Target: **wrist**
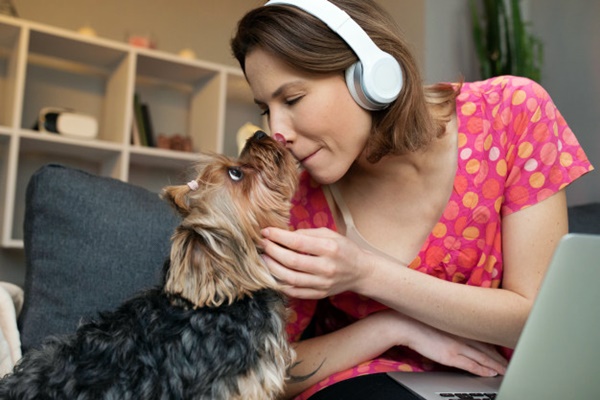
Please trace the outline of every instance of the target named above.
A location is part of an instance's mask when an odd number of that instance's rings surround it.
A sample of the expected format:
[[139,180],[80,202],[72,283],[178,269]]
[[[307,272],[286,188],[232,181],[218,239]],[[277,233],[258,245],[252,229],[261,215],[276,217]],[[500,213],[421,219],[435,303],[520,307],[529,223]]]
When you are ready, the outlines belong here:
[[394,310],[390,309],[370,315],[371,320],[368,324],[373,324],[378,334],[377,340],[381,340],[389,348],[396,346],[406,346],[409,342],[411,328],[410,319],[404,315]]
[[382,288],[386,288],[390,275],[388,266],[390,261],[384,257],[373,253],[369,251],[362,251],[357,259],[356,269],[361,272],[357,274],[352,291],[375,300],[381,298],[382,292]]
[[349,290],[362,295],[368,296],[370,286],[373,286],[374,281],[373,280],[376,272],[377,260],[378,256],[366,250],[361,250],[356,260],[355,269],[357,273],[354,278],[352,286]]

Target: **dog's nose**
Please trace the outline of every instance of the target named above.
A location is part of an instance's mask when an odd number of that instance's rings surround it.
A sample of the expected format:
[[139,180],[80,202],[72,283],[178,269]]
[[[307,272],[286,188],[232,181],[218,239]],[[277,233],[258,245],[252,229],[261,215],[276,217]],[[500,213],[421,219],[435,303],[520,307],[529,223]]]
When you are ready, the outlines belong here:
[[264,131],[260,130],[259,130],[255,132],[253,136],[253,140],[260,140],[268,136]]

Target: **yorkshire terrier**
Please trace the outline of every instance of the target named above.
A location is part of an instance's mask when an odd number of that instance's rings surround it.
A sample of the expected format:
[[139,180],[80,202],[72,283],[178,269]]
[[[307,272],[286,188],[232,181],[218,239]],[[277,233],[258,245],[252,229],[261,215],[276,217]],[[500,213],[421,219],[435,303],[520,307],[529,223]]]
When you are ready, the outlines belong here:
[[173,234],[170,258],[165,267],[164,285],[141,293],[124,303],[115,311],[100,313],[96,318],[82,324],[74,334],[48,339],[40,349],[29,351],[8,375],[0,381],[0,399],[241,399],[272,399],[281,394],[295,355],[285,335],[285,303],[277,282],[262,262],[260,229],[267,226],[288,227],[291,200],[297,185],[297,165],[290,152],[276,140],[259,131],[251,137],[237,160],[216,154],[201,154],[195,179],[183,185],[166,187],[161,194],[182,215],[182,221]]

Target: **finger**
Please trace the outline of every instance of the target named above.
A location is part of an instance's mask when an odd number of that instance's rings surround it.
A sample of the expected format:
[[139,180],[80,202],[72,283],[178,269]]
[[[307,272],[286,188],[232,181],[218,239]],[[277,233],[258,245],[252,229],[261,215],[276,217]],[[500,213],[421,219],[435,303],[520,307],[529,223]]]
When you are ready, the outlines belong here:
[[260,232],[264,237],[282,246],[300,253],[318,255],[331,250],[333,240],[322,240],[335,238],[338,234],[328,229],[323,228],[317,229],[309,229],[292,231],[276,228],[265,228]]
[[318,290],[310,286],[305,287],[296,285],[301,285],[303,281],[310,281],[311,276],[288,269],[264,254],[262,257],[272,275],[281,286],[280,289],[286,296],[301,299],[320,299],[325,297],[329,294],[324,290]]
[[503,363],[498,361],[495,357],[472,347],[466,347],[463,352],[462,357],[469,363],[470,367],[474,369],[474,373],[484,376],[497,375],[504,375],[506,367]]
[[322,288],[323,286],[319,277],[305,272],[287,267],[276,260],[267,255],[263,255],[263,259],[271,273],[275,278],[277,280],[282,284],[297,288],[313,288],[315,287]]
[[[319,276],[324,279],[332,274],[325,266],[323,260],[310,254],[298,252],[281,245],[268,239],[264,239],[262,243],[264,253],[285,268],[313,276]],[[303,281],[288,282],[296,286],[305,286],[318,283],[315,281]],[[325,283],[321,281],[321,286]]]
[[326,292],[321,291],[310,288],[301,288],[290,286],[283,286],[281,290],[287,297],[308,300],[316,300],[324,298],[328,295]]
[[303,235],[308,236],[320,238],[333,238],[340,235],[339,234],[339,233],[330,229],[321,227],[323,228],[298,229],[294,232],[299,233]]
[[483,353],[489,357],[497,363],[504,368],[506,368],[508,364],[508,360],[499,352],[497,347],[489,344],[477,341],[471,341],[469,344],[474,348]]
[[500,374],[500,372],[493,368],[482,365],[471,358],[464,356],[454,358],[454,362],[452,366],[466,371],[479,376],[486,377],[491,377],[496,376]]
[[262,236],[270,241],[278,244],[292,250],[305,252],[305,249],[302,248],[302,239],[298,232],[294,231],[290,231],[282,229],[276,228],[266,228],[261,231]]
[[299,253],[287,247],[281,245],[280,243],[274,242],[268,239],[264,239],[262,243],[264,254],[280,264],[285,265],[287,268],[302,271],[301,265],[303,265],[302,258],[311,257],[311,256]]

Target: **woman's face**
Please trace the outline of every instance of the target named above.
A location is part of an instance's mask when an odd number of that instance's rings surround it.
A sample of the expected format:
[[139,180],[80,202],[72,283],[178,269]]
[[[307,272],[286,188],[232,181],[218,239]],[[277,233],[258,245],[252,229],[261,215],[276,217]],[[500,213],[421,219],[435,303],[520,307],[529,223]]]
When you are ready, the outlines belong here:
[[356,104],[346,86],[343,74],[319,75],[310,74],[291,67],[264,50],[256,48],[246,56],[245,72],[256,102],[268,117],[270,129],[273,134],[281,134],[285,139],[288,147],[296,158],[315,180],[323,184],[333,183],[340,179],[364,150],[371,129],[371,114]]

